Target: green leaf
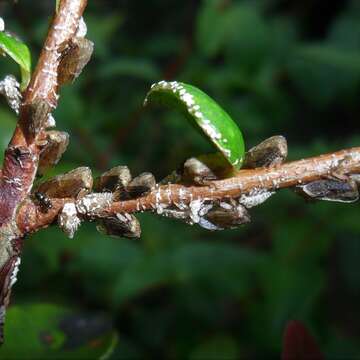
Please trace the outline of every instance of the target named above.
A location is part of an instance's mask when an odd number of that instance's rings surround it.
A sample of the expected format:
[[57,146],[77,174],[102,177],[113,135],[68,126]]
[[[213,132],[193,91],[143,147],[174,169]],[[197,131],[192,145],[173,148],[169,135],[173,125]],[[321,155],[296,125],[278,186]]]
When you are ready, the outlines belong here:
[[[121,304],[133,297],[138,296],[150,288],[161,286],[170,286],[193,283],[211,284],[213,293],[237,295],[241,296],[248,291],[251,285],[249,276],[259,265],[264,264],[264,257],[256,253],[224,244],[213,244],[209,242],[202,242],[197,244],[192,243],[176,247],[172,249],[158,249],[153,254],[139,253],[131,259],[123,271],[119,272],[113,295],[115,304]],[[214,267],[213,258],[216,258],[217,267]]]
[[197,20],[196,35],[196,42],[200,52],[208,56],[213,56],[220,48],[229,32],[228,19],[233,9],[233,6],[221,6],[220,1],[218,0],[213,0],[211,1],[205,1],[200,9]]
[[234,359],[239,358],[240,352],[239,346],[235,338],[225,335],[220,334],[208,338],[204,341],[197,345],[193,350],[190,355],[190,360],[211,359]]
[[[310,45],[299,45],[295,48],[287,66],[290,79],[295,85],[307,100],[317,107],[327,108],[333,102],[339,102],[346,101],[355,95],[360,81],[360,51],[344,49],[332,45],[312,44]],[[329,86],[323,86],[324,82]]]
[[231,165],[236,169],[240,169],[243,161],[245,150],[243,137],[241,132],[237,125],[227,113],[211,98],[199,89],[190,85],[178,82],[172,82],[160,81],[152,86],[145,100],[145,104],[153,102],[167,105],[178,108],[194,121],[202,130],[210,141],[216,146]]
[[123,58],[108,62],[108,66],[99,69],[99,76],[102,78],[112,78],[112,79],[116,76],[130,76],[134,78],[144,79],[152,81],[153,80],[159,78],[160,72],[157,68],[151,61],[147,60],[140,59],[134,58],[127,58],[123,57]]
[[117,334],[113,331],[111,321],[102,315],[85,313],[50,304],[30,304],[26,305],[19,305],[10,307],[7,313],[5,328],[5,341],[0,350],[0,358],[3,359],[84,359],[104,359],[109,357],[114,349],[117,342]]
[[30,80],[31,66],[31,57],[30,52],[27,46],[19,40],[9,34],[5,32],[0,32],[0,50],[9,56],[20,66],[21,74],[21,90],[24,90],[28,84]]
[[304,59],[323,65],[328,65],[332,66],[337,69],[349,72],[353,72],[360,73],[360,51],[346,50],[339,48],[333,46],[312,44],[313,45],[307,45],[299,46],[296,50],[296,56],[301,57]]

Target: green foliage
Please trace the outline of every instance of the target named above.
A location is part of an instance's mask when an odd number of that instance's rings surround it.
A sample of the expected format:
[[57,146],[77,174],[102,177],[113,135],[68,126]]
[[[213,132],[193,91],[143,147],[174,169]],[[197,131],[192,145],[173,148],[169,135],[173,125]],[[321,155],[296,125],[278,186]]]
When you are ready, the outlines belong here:
[[162,81],[153,85],[146,98],[145,102],[148,103],[154,102],[164,104],[178,108],[188,117],[196,123],[207,137],[220,151],[226,160],[236,169],[240,169],[242,164],[245,152],[244,142],[241,132],[236,124],[226,112],[211,98],[199,89],[191,85],[182,83]]
[[0,51],[5,54],[12,58],[20,67],[21,73],[21,89],[24,90],[28,84],[30,80],[31,66],[31,57],[30,52],[27,46],[19,40],[13,36],[5,32],[0,32]]
[[117,334],[112,330],[110,321],[102,316],[91,315],[79,312],[62,307],[50,304],[28,304],[20,307],[15,305],[8,311],[5,332],[7,339],[6,343],[0,348],[0,357],[5,359],[24,359],[45,358],[54,359],[102,359],[109,358],[115,348],[117,341]]
[[[127,1],[90,2],[85,16],[91,40],[95,41],[94,57],[74,85],[63,88],[55,115],[59,129],[71,134],[69,149],[53,173],[87,165],[97,174],[115,165],[129,165],[134,176],[143,171],[153,171],[158,181],[179,166],[189,157],[209,151],[209,146],[176,111],[142,110],[142,102],[150,84],[164,78],[194,85],[210,95],[232,116],[246,138],[249,147],[272,135],[281,134],[288,138],[290,160],[297,159],[359,145],[359,100],[360,10],[356,1],[338,2],[286,2],[278,0],[224,1],[183,2],[156,0],[149,2]],[[93,224],[82,225],[74,240],[67,239],[55,226],[44,230],[27,239],[17,282],[13,290],[13,302],[18,310],[30,302],[70,304],[87,312],[106,311],[113,319],[120,338],[112,359],[153,358],[204,358],[211,354],[220,358],[279,358],[283,330],[288,320],[299,319],[311,330],[327,358],[356,358],[360,352],[358,303],[360,299],[358,246],[360,237],[359,204],[307,203],[285,189],[275,195],[263,205],[251,211],[252,223],[240,229],[213,233],[152,214],[139,215],[143,235],[139,242],[105,237],[97,233]],[[45,3],[22,0],[14,9],[7,5],[2,16],[20,33],[26,29],[26,39],[35,55],[44,36],[50,11]],[[5,148],[16,121],[2,101],[0,116],[0,145]],[[0,59],[0,76],[15,71],[6,59]]]

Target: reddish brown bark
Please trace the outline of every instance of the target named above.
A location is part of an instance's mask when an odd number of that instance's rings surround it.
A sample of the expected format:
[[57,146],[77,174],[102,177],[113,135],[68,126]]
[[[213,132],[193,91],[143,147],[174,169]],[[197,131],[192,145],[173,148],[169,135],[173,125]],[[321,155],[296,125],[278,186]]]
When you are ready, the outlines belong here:
[[[86,5],[87,0],[61,0],[58,12],[55,16],[49,30],[47,38],[36,68],[33,74],[29,85],[23,96],[18,124],[8,147],[5,152],[3,167],[0,176],[0,343],[3,339],[3,326],[5,318],[5,310],[9,302],[12,284],[15,282],[22,244],[22,240],[26,233],[26,227],[22,226],[20,230],[16,222],[16,215],[19,207],[29,195],[36,175],[38,165],[39,155],[41,148],[38,141],[43,135],[43,123],[35,124],[34,109],[39,109],[39,101],[43,110],[41,119],[47,119],[48,114],[56,107],[58,95],[57,72],[63,46],[73,37],[77,29],[79,20]],[[22,219],[25,224],[31,217],[31,213],[25,213]]]
[[66,42],[70,40],[74,35],[77,29],[79,20],[83,12],[87,2],[86,0],[64,0],[60,2],[59,11],[55,16],[49,30],[47,38],[29,85],[25,92],[21,108],[19,121],[11,141],[7,150],[6,150],[0,183],[0,226],[12,216],[17,206],[23,201],[30,191],[36,174],[40,148],[37,144],[37,139],[43,129],[40,128],[37,134],[33,137],[29,137],[31,122],[29,118],[29,113],[28,108],[34,104],[37,100],[42,99],[50,105],[50,108],[55,108],[57,104],[58,91],[57,76],[57,69],[59,64],[62,48]]

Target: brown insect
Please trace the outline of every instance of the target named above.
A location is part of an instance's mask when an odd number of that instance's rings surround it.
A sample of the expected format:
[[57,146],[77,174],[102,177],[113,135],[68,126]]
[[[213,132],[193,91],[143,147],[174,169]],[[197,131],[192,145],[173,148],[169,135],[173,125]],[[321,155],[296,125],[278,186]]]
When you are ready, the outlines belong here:
[[58,81],[59,85],[63,85],[69,83],[73,81],[79,76],[83,69],[89,61],[91,57],[93,51],[94,45],[90,40],[80,37],[75,37],[69,41],[67,45],[63,50],[59,66],[58,77]]

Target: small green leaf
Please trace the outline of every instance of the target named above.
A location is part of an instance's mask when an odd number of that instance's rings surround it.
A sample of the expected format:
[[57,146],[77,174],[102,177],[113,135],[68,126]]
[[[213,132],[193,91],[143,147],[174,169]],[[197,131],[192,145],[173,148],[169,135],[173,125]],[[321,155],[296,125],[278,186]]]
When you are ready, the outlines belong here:
[[237,125],[227,113],[211,98],[199,89],[190,85],[178,82],[172,82],[160,81],[152,86],[145,100],[145,104],[152,102],[173,106],[178,108],[184,112],[189,118],[193,119],[206,135],[209,140],[216,146],[231,165],[236,169],[240,169],[243,161],[245,150],[243,137],[241,132]]
[[5,32],[0,32],[0,50],[9,56],[20,66],[21,74],[21,90],[24,90],[28,84],[30,80],[31,66],[31,57],[30,52],[27,46],[19,40],[9,34]]

